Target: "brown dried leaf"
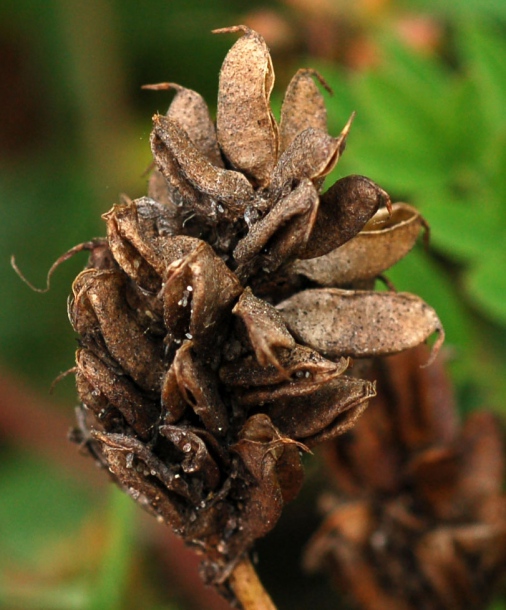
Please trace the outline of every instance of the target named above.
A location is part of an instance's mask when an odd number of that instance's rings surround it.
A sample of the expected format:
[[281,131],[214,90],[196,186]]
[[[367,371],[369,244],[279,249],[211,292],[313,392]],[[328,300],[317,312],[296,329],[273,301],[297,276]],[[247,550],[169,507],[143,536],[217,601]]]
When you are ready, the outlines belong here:
[[[160,284],[160,278],[151,264],[141,256],[139,251],[134,244],[126,240],[121,234],[116,217],[118,212],[122,215],[126,212],[130,217],[133,224],[136,224],[135,213],[130,205],[115,206],[107,213],[102,216],[107,222],[108,243],[111,251],[118,265],[141,287],[150,292],[155,292],[159,290]],[[149,259],[154,262],[158,262],[159,257],[150,255]]]
[[375,386],[370,382],[345,376],[335,376],[312,384],[310,380],[299,380],[250,392],[241,399],[241,403],[248,406],[261,405],[276,426],[288,437],[301,440],[310,447],[343,433],[351,427],[366,408],[369,399],[375,395]]
[[273,366],[285,374],[284,370],[280,363],[274,350],[280,348],[292,348],[296,345],[293,337],[288,331],[278,311],[262,299],[256,298],[248,287],[243,292],[232,312],[242,319],[248,333],[249,339],[257,360],[261,366]]
[[483,599],[479,596],[468,565],[460,550],[455,538],[458,530],[467,529],[472,531],[479,537],[483,526],[477,525],[472,525],[453,528],[444,526],[429,532],[421,539],[414,550],[419,567],[438,597],[438,605],[446,610],[460,610],[464,608],[481,608]]
[[242,387],[246,388],[271,385],[285,382],[288,377],[294,381],[301,380],[306,382],[310,379],[312,383],[318,383],[342,374],[347,368],[349,364],[348,359],[342,358],[337,363],[326,359],[312,349],[296,344],[292,349],[277,349],[277,358],[282,370],[272,365],[261,365],[254,356],[248,356],[240,360],[227,364],[222,365],[220,369],[220,378],[222,382],[233,387]]
[[[381,534],[376,529],[378,525],[375,513],[370,504],[361,501],[342,503],[337,510],[331,513],[310,541],[304,555],[304,568],[312,573],[324,566],[330,567],[336,577],[341,588],[351,595],[353,600],[363,609],[386,610],[412,610],[412,606],[401,600],[396,592],[390,593],[382,580],[383,574],[379,572],[378,565],[371,561],[369,543],[374,534]],[[382,561],[392,560],[390,555]]]
[[405,470],[413,486],[413,493],[423,504],[427,513],[437,520],[445,521],[459,518],[465,511],[465,504],[461,503],[461,498],[456,495],[459,471],[461,467],[459,452],[452,446],[434,446],[414,456],[406,466]]
[[232,47],[225,58],[220,73],[217,115],[217,131],[219,144],[232,166],[243,172],[260,186],[267,186],[277,159],[277,126],[271,111],[269,101],[274,82],[274,73],[269,52],[264,40],[260,35],[243,25],[213,31],[217,33],[240,32],[244,34]]
[[284,504],[294,498],[300,489],[303,479],[303,472],[299,452],[299,444],[288,438],[284,438],[265,414],[257,414],[249,418],[240,433],[238,441],[230,450],[238,454],[253,479],[244,508],[244,520],[252,540],[264,535],[273,528],[281,515]]
[[329,288],[303,291],[280,303],[277,307],[288,327],[298,341],[319,351],[328,357],[333,358],[342,356],[367,357],[396,353],[424,342],[432,333],[436,332],[440,335],[434,346],[430,361],[434,359],[444,339],[443,328],[434,310],[419,298],[408,293],[349,291]]
[[339,180],[325,192],[321,199],[317,217],[311,236],[305,248],[298,254],[301,259],[309,259],[323,255],[337,248],[359,233],[380,206],[390,206],[390,200],[388,194],[372,181],[362,176],[352,175]]
[[178,217],[178,208],[173,200],[170,187],[162,173],[157,169],[153,169],[149,177],[147,189],[148,197],[169,208],[179,222],[175,231],[175,234],[180,233],[182,219]]
[[161,403],[163,410],[163,420],[165,424],[172,424],[178,422],[182,417],[187,408],[188,404],[184,398],[179,388],[174,361],[169,368],[162,382],[161,393]]
[[228,428],[228,421],[227,410],[220,397],[217,384],[217,380],[213,372],[199,361],[193,352],[193,343],[186,340],[176,353],[173,364],[179,391],[186,402],[201,419],[205,428],[218,437],[224,436]]
[[286,91],[281,110],[280,131],[280,154],[285,151],[298,135],[309,127],[325,132],[327,128],[327,113],[323,97],[313,79],[316,77],[325,88],[330,91],[328,86],[320,75],[314,69],[299,69],[290,82]]
[[[208,215],[212,215],[233,220],[242,215],[254,195],[253,188],[244,175],[236,171],[223,169],[212,164],[196,147],[182,128],[175,122],[169,118],[161,115],[155,115],[153,119],[154,127],[152,144],[155,161],[166,178],[172,184],[181,190],[184,198],[188,199],[190,206],[196,207],[201,212],[206,211]],[[187,183],[190,187],[188,196],[183,191],[183,187]],[[175,167],[169,165],[175,161]]]
[[385,207],[379,210],[357,235],[339,247],[325,255],[313,259],[296,261],[291,268],[294,273],[301,274],[323,286],[337,286],[359,280],[367,280],[376,277],[399,261],[412,249],[425,222],[417,210],[403,203],[397,203],[392,206],[391,216]]
[[394,414],[389,413],[385,404],[380,378],[378,382],[378,395],[372,398],[367,411],[355,425],[351,434],[341,443],[337,441],[326,446],[326,456],[332,469],[332,474],[340,490],[349,495],[359,496],[363,493],[395,493],[401,485],[402,473],[401,467],[403,452],[396,441],[395,434],[396,423]]
[[196,497],[185,481],[168,467],[150,451],[148,447],[136,439],[122,434],[104,433],[92,429],[93,444],[98,446],[100,454],[112,475],[116,477],[127,493],[145,508],[162,517],[181,535],[185,526],[182,516],[184,506],[187,501],[191,503],[196,502]]
[[430,367],[423,366],[430,356],[428,346],[421,345],[413,349],[390,357],[381,361],[381,376],[383,385],[380,391],[386,401],[387,396],[392,398],[383,406],[387,414],[391,413],[393,406],[396,434],[401,445],[403,453],[412,454],[430,446],[452,443],[459,431],[457,411],[452,385],[444,367],[444,359],[440,359]]
[[377,379],[377,396],[370,402],[370,407],[353,429],[353,434],[346,439],[346,443],[334,443],[328,446],[326,452],[335,479],[340,488],[348,495],[398,493],[406,481],[405,463],[410,455],[417,456],[429,447],[452,444],[458,432],[458,423],[451,385],[440,357],[431,367],[422,367],[429,357],[429,350],[424,344],[415,348],[376,361],[370,373],[370,379]]
[[189,182],[182,174],[180,168],[173,155],[171,150],[165,144],[158,134],[152,131],[150,138],[151,147],[154,163],[165,180],[167,185],[167,196],[173,203],[176,207],[198,213],[205,214],[208,209],[208,201]]
[[486,497],[500,494],[503,488],[505,469],[504,440],[498,419],[493,413],[486,411],[476,411],[469,415],[463,427],[460,449],[463,455],[463,464],[459,486],[459,490],[462,497],[470,499],[478,511],[481,504]]
[[123,270],[143,288],[152,292],[158,291],[160,287],[160,278],[164,277],[167,266],[177,258],[180,250],[189,250],[196,240],[185,236],[172,237],[179,223],[173,208],[168,207],[149,198],[144,197],[139,199],[115,206],[108,212],[102,216],[106,221],[109,246],[116,260]]

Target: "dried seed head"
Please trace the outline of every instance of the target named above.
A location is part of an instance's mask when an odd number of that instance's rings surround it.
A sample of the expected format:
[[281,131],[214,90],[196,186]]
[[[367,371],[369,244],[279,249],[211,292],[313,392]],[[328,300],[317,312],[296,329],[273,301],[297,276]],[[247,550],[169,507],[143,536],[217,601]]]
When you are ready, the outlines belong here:
[[476,411],[460,426],[449,382],[439,361],[429,369],[420,367],[427,357],[427,351],[421,347],[377,363],[378,394],[349,437],[328,446],[328,463],[341,491],[340,497],[326,500],[328,514],[320,529],[309,543],[305,556],[306,569],[313,570],[326,567],[342,590],[347,592],[356,606],[364,610],[383,608],[414,610],[421,608],[486,608],[503,579],[503,568],[506,557],[506,498],[503,491],[505,460],[502,433],[494,416],[486,411]]
[[[434,311],[413,295],[341,290],[340,283],[373,278],[410,249],[423,221],[413,212],[412,222],[394,207],[393,230],[372,228],[391,202],[381,188],[360,175],[344,178],[320,196],[322,181],[342,155],[352,119],[336,138],[327,133],[324,101],[313,79],[323,80],[313,70],[300,70],[289,85],[282,110],[279,134],[269,103],[274,77],[269,51],[261,36],[242,25],[221,31],[242,33],[225,59],[220,75],[216,131],[204,100],[195,92],[170,83],[150,87],[177,91],[166,115],[155,115],[151,143],[156,168],[149,179],[148,197],[123,201],[103,216],[107,227],[107,240],[91,242],[89,266],[76,278],[69,306],[70,319],[81,340],[77,358],[77,384],[82,403],[79,438],[122,488],[205,555],[207,579],[221,586],[235,561],[275,524],[285,504],[297,494],[302,481],[300,451],[341,433],[354,423],[375,393],[375,383],[349,375],[347,355],[357,358],[398,351],[425,340],[434,330],[443,332]],[[378,265],[372,269],[359,247],[345,273],[328,267],[344,244],[367,240],[371,230],[378,234]]]

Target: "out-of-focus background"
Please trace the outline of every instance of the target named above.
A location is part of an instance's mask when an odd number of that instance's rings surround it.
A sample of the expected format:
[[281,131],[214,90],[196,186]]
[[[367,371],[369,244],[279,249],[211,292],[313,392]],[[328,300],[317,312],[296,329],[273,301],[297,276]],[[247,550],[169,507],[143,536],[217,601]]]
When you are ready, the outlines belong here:
[[[76,400],[72,374],[63,378],[49,395],[52,380],[72,366],[76,341],[66,317],[66,300],[72,280],[85,263],[85,254],[79,254],[56,270],[49,293],[31,291],[10,268],[11,254],[29,281],[44,288],[46,272],[56,258],[72,246],[104,233],[101,217],[124,192],[133,198],[143,195],[150,161],[149,136],[152,114],[167,109],[171,93],[141,91],[141,84],[172,81],[199,91],[214,108],[220,64],[236,36],[210,34],[211,29],[244,22],[264,35],[271,49],[278,81],[273,103],[279,108],[283,89],[299,66],[316,67],[334,90],[327,100],[331,133],[337,134],[353,110],[357,113],[345,154],[331,179],[353,173],[368,175],[398,199],[419,206],[431,226],[431,250],[419,246],[387,276],[399,289],[418,293],[436,308],[446,328],[450,365],[462,413],[484,405],[506,415],[506,3],[502,0],[275,0],[254,2],[245,0],[121,0],[2,0],[0,16],[0,609],[47,610],[135,609],[176,610],[228,607],[199,586],[196,560],[175,538],[115,491],[66,438]],[[313,492],[324,484],[315,465],[308,465],[308,482],[300,498],[289,507],[278,528],[258,545],[259,570],[280,609],[345,608],[323,577],[302,577],[298,554],[317,522]],[[500,597],[492,608],[506,608]]]

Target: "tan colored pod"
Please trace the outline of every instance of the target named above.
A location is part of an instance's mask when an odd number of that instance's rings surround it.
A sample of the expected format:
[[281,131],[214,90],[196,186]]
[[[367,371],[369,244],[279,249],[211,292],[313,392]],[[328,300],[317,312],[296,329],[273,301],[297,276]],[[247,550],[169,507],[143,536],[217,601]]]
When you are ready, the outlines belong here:
[[234,168],[243,172],[254,182],[261,186],[267,186],[277,159],[278,128],[270,108],[270,96],[274,82],[274,72],[268,48],[263,38],[257,33],[242,25],[213,31],[217,33],[242,32],[244,34],[232,47],[225,58],[220,73],[217,116],[217,135],[222,150]]
[[167,116],[176,122],[182,127],[198,150],[212,163],[219,167],[224,167],[217,141],[215,125],[210,116],[208,107],[203,97],[198,93],[174,83],[160,83],[155,85],[145,85],[143,89],[160,90],[174,89],[176,93],[167,112]]
[[345,148],[346,141],[354,116],[353,114],[337,138],[332,137],[325,131],[313,127],[309,127],[297,135],[281,156],[272,177],[272,192],[276,194],[289,192],[297,182],[305,178],[310,179],[315,185],[319,189],[325,177],[333,170]]
[[155,115],[153,120],[154,124],[154,134],[161,140],[173,157],[183,177],[201,194],[223,204],[222,217],[235,217],[244,213],[248,202],[252,199],[254,194],[252,186],[244,175],[236,171],[228,170],[217,167],[208,161],[197,148],[186,133],[176,122],[169,118],[161,115]]
[[281,110],[280,129],[280,154],[286,150],[299,133],[310,127],[323,131],[327,131],[327,113],[323,97],[314,81],[315,77],[330,93],[330,88],[319,74],[314,69],[299,69],[290,82],[285,94]]
[[397,203],[392,206],[392,212],[390,216],[386,208],[381,208],[365,226],[363,230],[347,242],[325,255],[306,260],[297,260],[292,266],[292,272],[302,275],[323,286],[337,286],[355,281],[375,278],[403,258],[414,246],[422,228],[427,226],[423,218],[415,208],[403,203]]
[[436,331],[439,335],[429,362],[433,359],[444,339],[443,327],[434,310],[417,296],[407,293],[352,291],[326,288],[305,290],[280,303],[277,308],[288,327],[297,340],[330,358],[345,356],[360,357],[382,356],[399,352],[422,343]]

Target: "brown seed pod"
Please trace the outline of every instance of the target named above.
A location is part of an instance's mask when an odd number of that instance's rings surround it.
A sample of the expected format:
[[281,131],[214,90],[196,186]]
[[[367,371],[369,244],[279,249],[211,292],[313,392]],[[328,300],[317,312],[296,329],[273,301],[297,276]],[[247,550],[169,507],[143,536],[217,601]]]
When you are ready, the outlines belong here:
[[242,172],[258,185],[265,186],[270,182],[270,177],[277,159],[278,135],[277,125],[271,111],[269,101],[274,82],[274,72],[269,52],[264,40],[259,34],[244,26],[237,26],[213,31],[216,33],[225,33],[240,32],[244,35],[232,46],[223,63],[220,74],[217,116],[217,133],[221,148],[233,167]]
[[290,269],[295,273],[303,275],[322,286],[334,286],[377,277],[404,257],[414,246],[422,228],[427,226],[423,218],[417,210],[407,204],[397,203],[392,206],[391,215],[386,208],[380,208],[362,230],[347,242],[323,256],[307,260],[299,260],[294,262]]
[[[124,278],[115,271],[98,271],[91,269],[80,273],[79,282],[74,282],[74,300],[71,306],[71,319],[76,321],[74,326],[81,336],[83,345],[92,349],[96,346],[96,338],[102,339],[109,354],[140,387],[149,392],[159,390],[163,370],[162,347],[161,342],[153,337],[148,337],[131,314],[125,301],[124,286]],[[95,318],[97,323],[89,324],[89,318],[81,313],[84,305]],[[115,320],[114,326],[109,322]]]
[[323,97],[314,81],[315,77],[330,93],[330,88],[319,74],[314,70],[305,68],[298,71],[291,80],[286,91],[281,110],[280,129],[280,154],[284,152],[301,132],[311,127],[317,130],[327,131],[327,113]]
[[116,375],[100,358],[87,349],[79,349],[76,354],[76,362],[78,366],[77,381],[81,385],[85,380],[89,385],[88,398],[85,402],[86,406],[95,411],[98,417],[104,416],[107,406],[113,404],[140,438],[145,441],[150,438],[160,415],[160,409],[156,402],[148,398],[129,378]]
[[[250,184],[243,174],[235,171],[223,169],[215,166],[204,157],[189,138],[185,131],[178,124],[167,117],[157,115],[153,118],[155,139],[153,142],[155,159],[159,153],[159,140],[165,145],[175,161],[183,177],[191,186],[208,199],[208,212],[219,210],[224,217],[233,219],[242,214],[253,197],[253,190]],[[215,200],[215,207],[211,204]]]
[[329,174],[335,166],[343,152],[353,117],[352,116],[338,137],[334,138],[324,131],[310,127],[299,134],[281,156],[272,177],[272,189],[274,193],[283,193],[290,190],[294,185],[305,178],[311,180],[319,188],[325,176]]
[[154,85],[144,85],[143,89],[161,90],[174,89],[176,93],[167,112],[167,116],[179,125],[186,133],[194,145],[207,160],[217,167],[223,167],[223,162],[218,145],[215,126],[211,119],[207,105],[202,96],[198,93],[174,83],[162,83]]
[[346,355],[356,357],[369,357],[396,353],[417,345],[423,342],[435,332],[439,334],[430,361],[432,361],[444,339],[444,331],[435,311],[419,298],[408,293],[353,291],[334,289],[313,289],[303,291],[280,303],[277,307],[289,329],[297,340],[331,358]]
[[294,256],[304,247],[312,232],[317,213],[319,200],[317,191],[310,180],[303,179],[296,188],[278,202],[266,217],[254,224],[246,236],[240,240],[235,249],[233,254],[239,268],[236,272],[239,276],[243,277],[243,268],[256,257],[258,266],[270,273],[276,271],[281,265]]
[[324,502],[327,516],[305,551],[305,566],[309,571],[325,567],[350,600],[361,610],[439,608],[446,610],[487,608],[494,594],[503,584],[503,568],[506,555],[506,499],[503,488],[505,459],[503,435],[497,420],[489,411],[475,411],[461,425],[450,383],[439,361],[429,368],[419,366],[427,359],[428,351],[424,346],[373,363],[378,392],[350,435],[326,446],[328,462],[340,492],[339,497],[327,496]]
[[323,255],[337,248],[355,236],[376,212],[380,206],[390,206],[390,199],[386,192],[373,182],[365,177],[352,175],[337,181],[322,197],[315,224],[308,242],[304,249],[299,253],[299,258],[310,259]]

